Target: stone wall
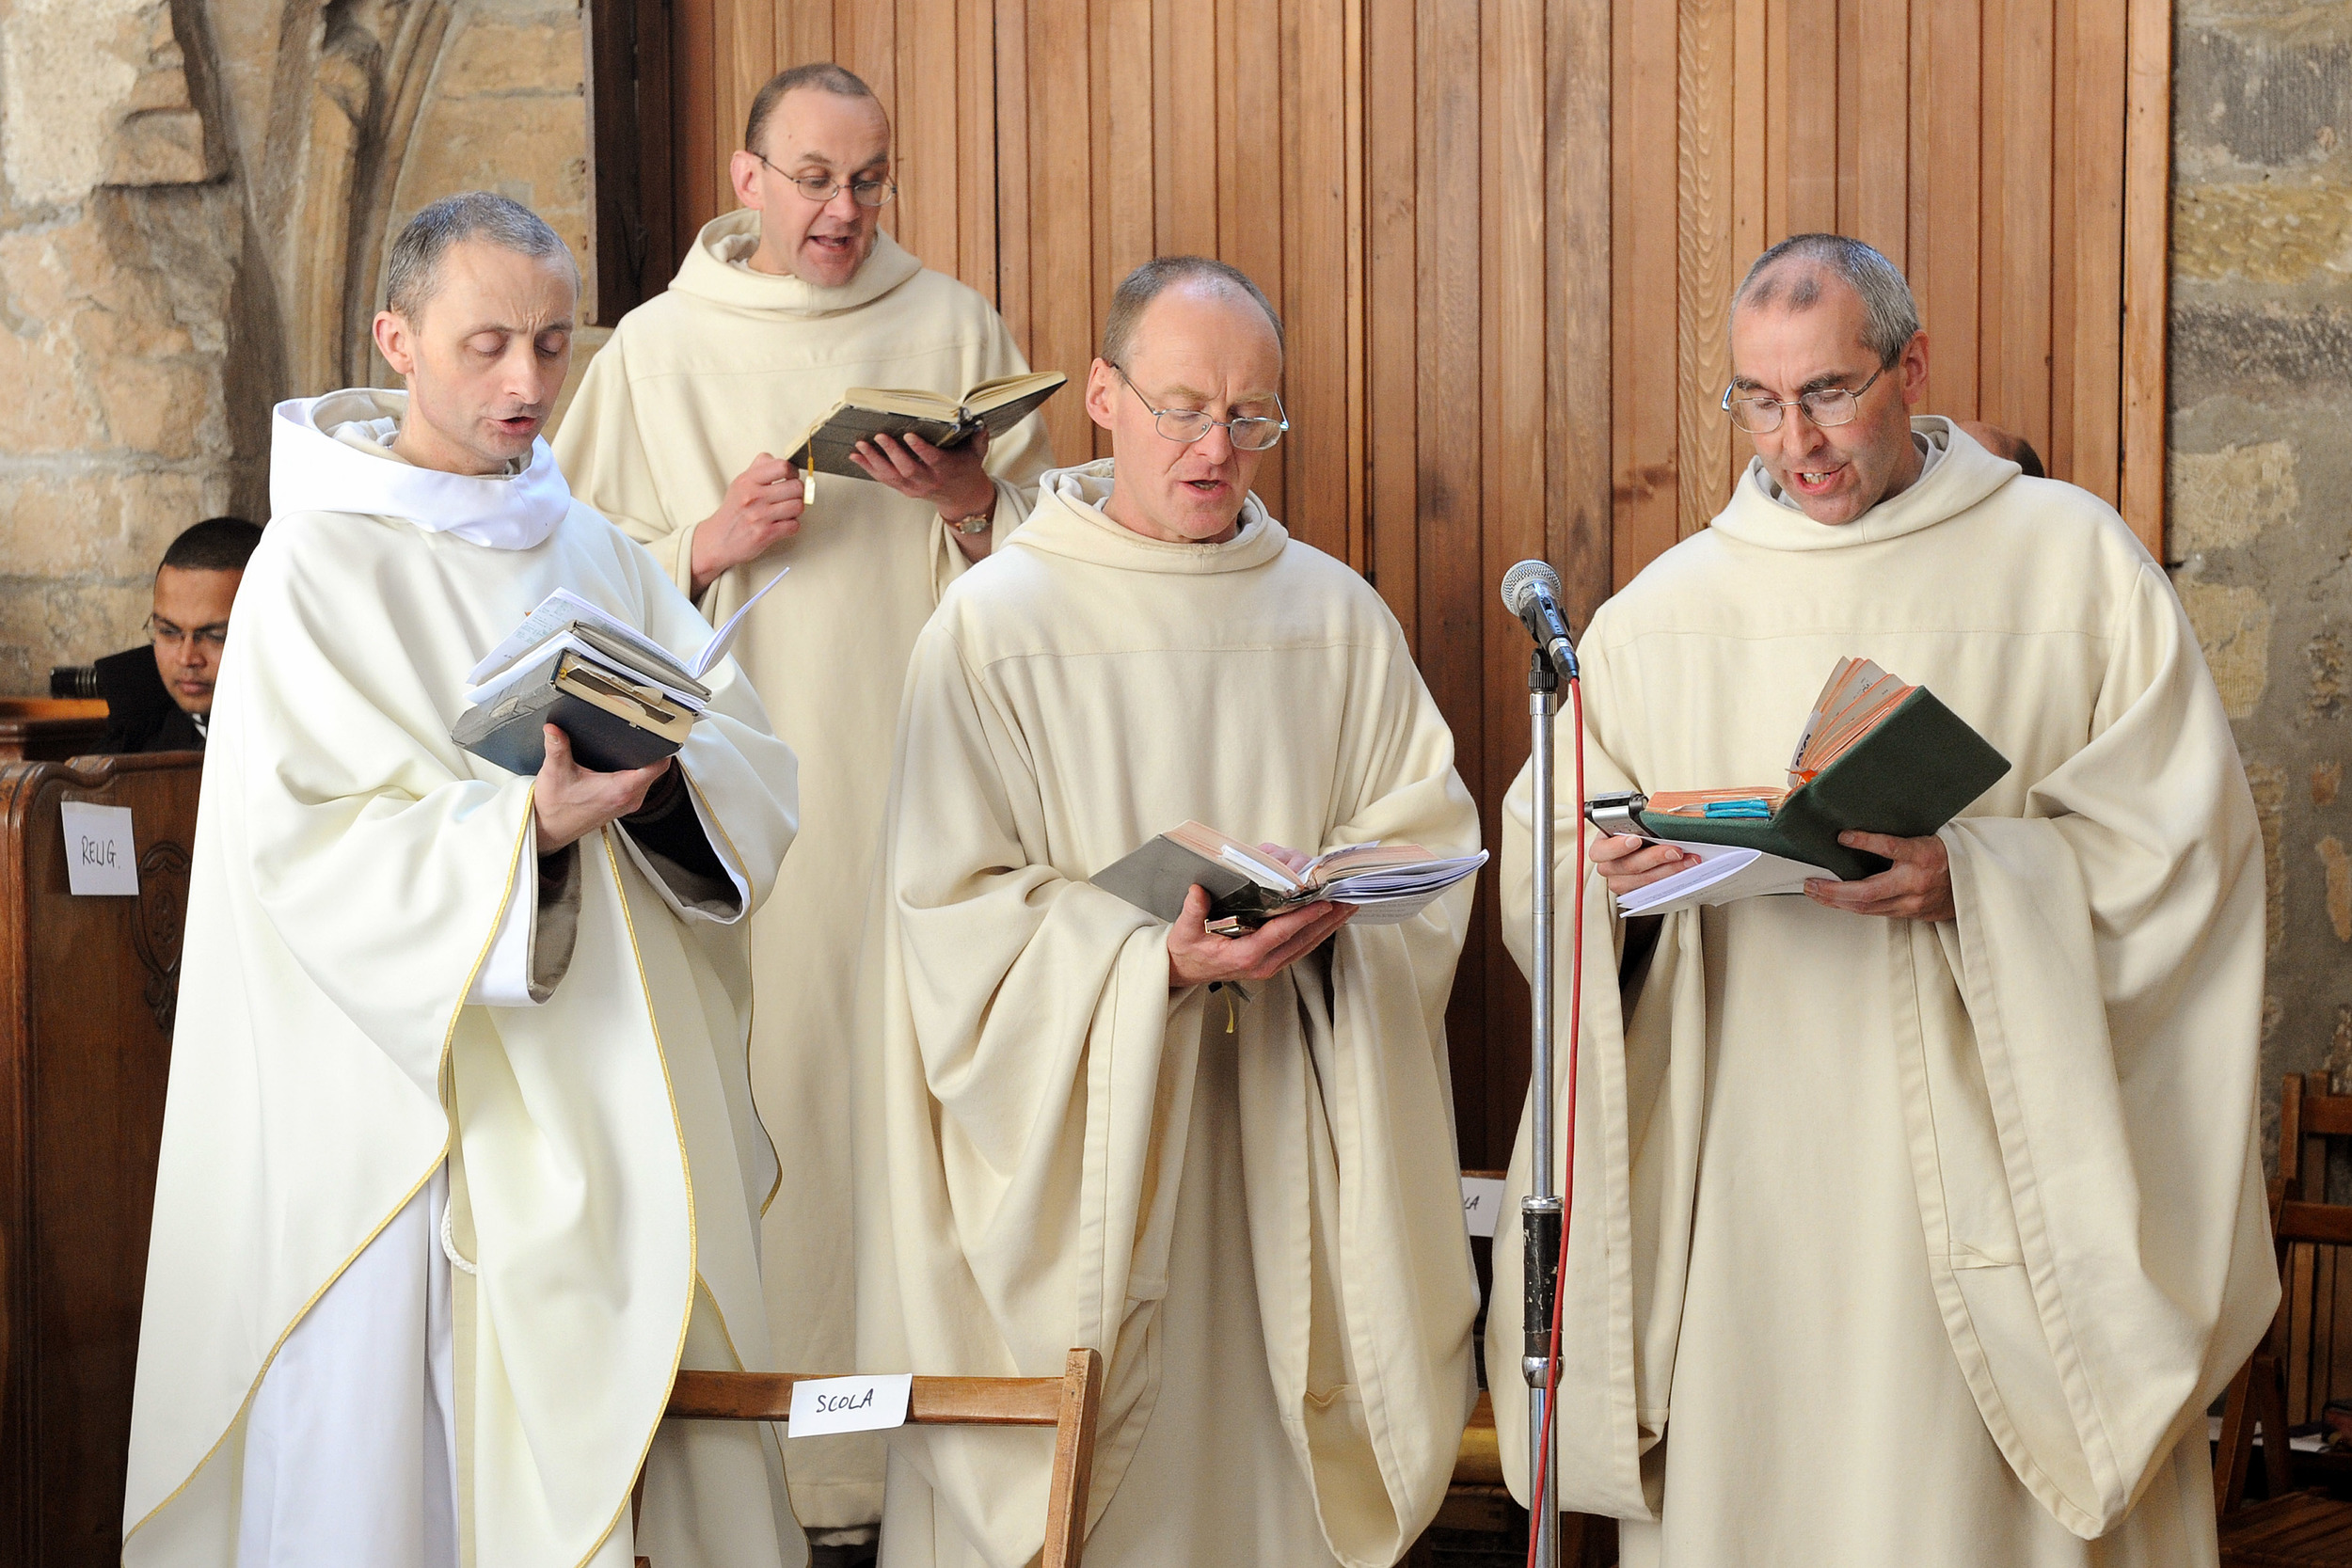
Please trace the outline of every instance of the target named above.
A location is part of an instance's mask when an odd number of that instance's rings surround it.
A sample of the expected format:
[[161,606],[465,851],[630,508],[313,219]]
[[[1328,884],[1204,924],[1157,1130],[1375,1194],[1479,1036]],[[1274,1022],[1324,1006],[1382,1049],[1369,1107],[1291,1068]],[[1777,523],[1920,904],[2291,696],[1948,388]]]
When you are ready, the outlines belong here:
[[2176,28],[2169,562],[2229,707],[2262,816],[2267,863],[2269,980],[2265,1027],[2265,1102],[2274,1117],[2280,1074],[2324,1067],[2352,1077],[2352,794],[2344,791],[2344,760],[2352,746],[2352,6],[2274,0],[2179,0]]
[[0,0],[0,694],[43,690],[51,664],[85,661],[135,641],[156,557],[181,527],[221,511],[265,517],[267,411],[278,399],[388,378],[369,341],[388,230],[431,199],[460,189],[494,187],[540,210],[593,268],[584,20],[579,0]]

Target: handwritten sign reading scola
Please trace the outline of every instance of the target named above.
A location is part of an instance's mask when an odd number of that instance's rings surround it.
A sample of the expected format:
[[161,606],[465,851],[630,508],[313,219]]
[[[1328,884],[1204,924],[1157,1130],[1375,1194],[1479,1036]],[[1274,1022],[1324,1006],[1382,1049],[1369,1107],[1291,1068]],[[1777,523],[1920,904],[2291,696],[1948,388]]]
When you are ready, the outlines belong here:
[[793,1386],[787,1431],[792,1437],[897,1428],[906,1423],[912,1382],[912,1374],[876,1374],[861,1376],[803,1380]]
[[70,893],[75,895],[137,895],[138,888],[132,815],[130,808],[67,800],[60,805]]
[[1471,1236],[1491,1239],[1494,1235],[1502,1201],[1504,1183],[1502,1180],[1464,1176],[1461,1180],[1464,1212],[1467,1227]]

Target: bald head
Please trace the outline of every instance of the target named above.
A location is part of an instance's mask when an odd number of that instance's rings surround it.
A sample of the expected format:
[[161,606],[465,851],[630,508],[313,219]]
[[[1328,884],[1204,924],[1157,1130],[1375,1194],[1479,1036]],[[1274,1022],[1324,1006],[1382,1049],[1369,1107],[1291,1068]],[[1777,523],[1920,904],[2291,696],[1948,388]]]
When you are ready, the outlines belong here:
[[1224,261],[1198,256],[1158,257],[1138,266],[1117,287],[1104,325],[1100,356],[1112,364],[1124,364],[1132,353],[1135,335],[1149,307],[1164,293],[1175,287],[1251,305],[1271,327],[1278,355],[1283,347],[1283,326],[1271,302],[1247,274]]
[[835,63],[821,60],[794,67],[769,79],[755,97],[748,114],[744,148],[755,153],[767,154],[763,140],[777,107],[787,95],[802,90],[819,92],[837,98],[872,102],[879,109],[879,100],[863,79]]
[[1729,314],[1735,319],[1742,310],[1779,309],[1794,312],[1809,311],[1822,301],[1825,292],[1842,286],[1856,294],[1864,310],[1863,342],[1882,364],[1891,364],[1921,328],[1916,303],[1906,279],[1886,257],[1862,241],[1829,233],[1809,233],[1790,237],[1764,252],[1751,267],[1734,294]]

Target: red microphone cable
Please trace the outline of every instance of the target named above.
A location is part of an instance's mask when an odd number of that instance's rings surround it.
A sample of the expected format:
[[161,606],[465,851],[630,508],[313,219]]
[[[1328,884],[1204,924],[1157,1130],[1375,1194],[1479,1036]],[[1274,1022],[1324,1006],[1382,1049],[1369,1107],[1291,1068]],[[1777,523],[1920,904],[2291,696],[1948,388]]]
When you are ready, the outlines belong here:
[[1584,724],[1579,679],[1572,673],[1566,682],[1570,697],[1575,784],[1575,810],[1571,817],[1577,844],[1575,887],[1571,902],[1573,925],[1570,1017],[1567,1037],[1568,1069],[1565,1101],[1565,1149],[1562,1179],[1562,1233],[1555,1273],[1553,1310],[1549,1338],[1546,1407],[1540,1446],[1531,1457],[1532,1473],[1527,1568],[1537,1568],[1536,1548],[1546,1505],[1545,1483],[1551,1466],[1543,1461],[1552,1452],[1559,1387],[1560,1349],[1565,1271],[1572,1225],[1581,1011],[1581,1006],[1586,881]]

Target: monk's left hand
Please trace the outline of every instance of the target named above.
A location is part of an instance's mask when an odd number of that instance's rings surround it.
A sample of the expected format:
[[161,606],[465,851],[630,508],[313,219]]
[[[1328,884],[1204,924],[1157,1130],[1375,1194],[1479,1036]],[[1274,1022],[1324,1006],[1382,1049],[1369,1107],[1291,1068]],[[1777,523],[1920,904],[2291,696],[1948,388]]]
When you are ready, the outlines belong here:
[[1823,906],[1866,915],[1939,922],[1956,918],[1947,851],[1938,837],[1906,838],[1850,831],[1839,835],[1840,845],[1888,858],[1895,863],[1888,870],[1857,881],[1807,880],[1805,896]]
[[944,518],[961,518],[993,510],[996,492],[983,467],[989,439],[983,429],[954,449],[942,450],[911,434],[901,438],[883,434],[858,444],[850,458],[867,477],[906,497],[932,505]]

